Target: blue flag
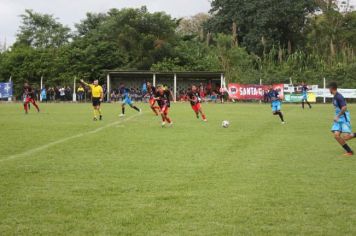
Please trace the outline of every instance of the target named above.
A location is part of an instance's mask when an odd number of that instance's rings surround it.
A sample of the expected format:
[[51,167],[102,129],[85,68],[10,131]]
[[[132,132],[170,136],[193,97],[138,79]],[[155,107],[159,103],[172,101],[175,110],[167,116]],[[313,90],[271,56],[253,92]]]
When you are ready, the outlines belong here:
[[13,96],[13,83],[11,82],[7,82],[9,83],[0,83],[0,99],[3,98],[8,98]]

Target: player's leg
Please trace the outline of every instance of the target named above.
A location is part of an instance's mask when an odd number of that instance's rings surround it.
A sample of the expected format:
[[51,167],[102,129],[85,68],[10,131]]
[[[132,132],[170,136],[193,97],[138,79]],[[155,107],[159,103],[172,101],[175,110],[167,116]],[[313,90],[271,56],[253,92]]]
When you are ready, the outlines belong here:
[[346,155],[353,155],[354,152],[352,150],[343,138],[342,139],[341,132],[339,131],[334,131],[334,137],[337,142],[343,147],[346,152]]
[[198,110],[197,105],[192,105],[192,110],[193,110],[195,114],[197,119],[201,118],[199,116],[199,108]]
[[163,128],[166,124],[166,116],[164,112],[166,108],[166,106],[164,106],[160,108],[160,113],[162,120],[162,126]]
[[141,112],[141,110],[137,107],[135,105],[134,106],[132,102],[131,104],[129,104],[130,107],[139,112]]
[[150,107],[156,116],[158,116],[158,111],[159,107],[153,105],[155,105],[155,100],[154,99],[150,99],[149,101],[150,105]]
[[283,113],[279,110],[277,110],[273,112],[273,115],[277,116],[277,114],[280,118],[283,124],[285,122],[284,119]]
[[101,104],[99,104],[96,108],[99,115],[99,120],[102,120],[103,117],[102,116]]
[[167,106],[164,112],[164,114],[166,121],[170,124],[168,125],[172,125],[172,122],[170,118],[168,117],[169,109]]
[[302,99],[302,109],[305,109],[305,101],[306,100]]
[[24,102],[24,106],[25,114],[28,114],[28,111],[29,99],[25,99]]
[[284,120],[284,116],[282,112],[279,110],[277,112],[277,116],[278,114],[283,124],[285,121]]
[[133,109],[139,112],[141,112],[141,110],[134,105],[131,99],[128,98],[127,100],[127,104]]
[[121,106],[122,110],[122,114],[121,112],[120,116],[125,116],[125,110],[126,100],[124,100]]
[[207,121],[207,119],[205,113],[204,113],[202,108],[200,104],[199,106],[199,110],[198,110],[202,117],[203,121]]
[[348,141],[355,138],[356,137],[356,133],[351,133],[353,134],[345,134],[341,137],[346,141]]
[[283,124],[284,122],[284,117],[282,111],[281,113],[281,108],[280,104],[274,103],[276,104],[272,104],[272,111],[273,115],[277,116],[277,114],[280,118]]
[[96,121],[97,121],[97,108],[94,104],[93,106],[93,120]]
[[34,99],[30,99],[30,102],[34,105],[38,112],[40,112],[40,110],[35,100]]
[[38,112],[40,112],[40,111],[39,107],[34,99],[30,99],[30,102],[34,105]]
[[99,100],[98,100],[95,98],[92,99],[93,115],[93,120],[96,121],[97,121],[98,111]]
[[348,141],[356,137],[356,133],[353,133],[352,131],[351,122],[343,122],[338,124],[342,125],[341,126],[341,129],[343,134],[342,138],[346,141]]
[[308,105],[310,110],[312,107],[311,105],[308,101],[307,99],[306,102]]
[[168,112],[169,110],[168,106],[164,106],[162,107],[160,113],[161,111],[162,123],[162,127],[165,127],[166,123],[167,121],[169,125],[172,125],[172,121],[171,120],[168,116]]
[[284,118],[284,116],[282,112],[281,111],[281,102],[278,102],[276,106],[277,113],[279,116],[282,122],[283,125],[285,123]]

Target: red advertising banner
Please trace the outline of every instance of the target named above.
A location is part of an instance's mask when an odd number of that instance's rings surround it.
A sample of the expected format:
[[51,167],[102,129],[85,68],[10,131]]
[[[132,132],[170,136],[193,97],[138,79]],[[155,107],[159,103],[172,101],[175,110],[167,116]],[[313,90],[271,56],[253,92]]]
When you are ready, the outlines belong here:
[[[263,100],[264,94],[264,92],[269,90],[270,85],[250,85],[234,84],[230,84],[228,85],[229,95],[230,99],[243,100]],[[283,98],[284,94],[284,84],[277,84],[273,85],[273,88],[279,91],[280,94]]]
[[229,84],[228,88],[229,90],[229,94],[231,99],[242,100],[263,100],[264,93],[265,89],[266,91],[268,90],[268,86],[264,85],[251,85],[233,84]]

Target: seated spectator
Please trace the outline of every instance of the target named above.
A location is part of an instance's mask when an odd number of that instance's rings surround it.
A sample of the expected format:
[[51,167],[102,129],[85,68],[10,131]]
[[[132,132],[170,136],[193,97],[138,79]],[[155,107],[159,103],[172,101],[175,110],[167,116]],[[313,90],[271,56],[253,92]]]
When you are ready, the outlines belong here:
[[110,96],[111,101],[113,102],[117,102],[118,100],[118,95],[115,90],[113,90]]
[[213,91],[211,94],[211,101],[216,103],[218,99],[218,97],[217,93]]

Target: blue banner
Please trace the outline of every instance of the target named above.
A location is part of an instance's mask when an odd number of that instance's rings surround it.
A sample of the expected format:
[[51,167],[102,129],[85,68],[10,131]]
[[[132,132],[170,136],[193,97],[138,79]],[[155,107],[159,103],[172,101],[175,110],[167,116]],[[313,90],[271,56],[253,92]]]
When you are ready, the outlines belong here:
[[7,82],[9,83],[0,83],[0,99],[4,98],[8,98],[13,96],[13,83],[11,82]]

